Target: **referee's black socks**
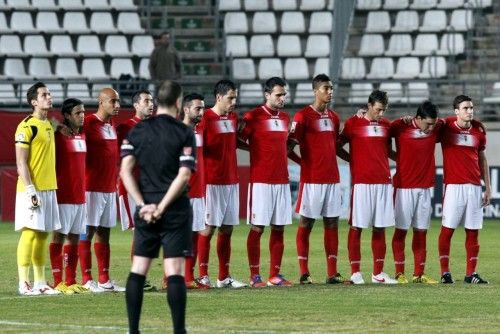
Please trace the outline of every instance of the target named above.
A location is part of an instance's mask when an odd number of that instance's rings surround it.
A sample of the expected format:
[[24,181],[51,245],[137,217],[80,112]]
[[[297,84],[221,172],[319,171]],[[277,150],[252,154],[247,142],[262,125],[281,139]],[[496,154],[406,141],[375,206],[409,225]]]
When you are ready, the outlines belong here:
[[167,277],[167,300],[170,307],[174,329],[174,334],[182,334],[186,333],[185,326],[186,297],[186,287],[184,277],[180,275],[173,275]]
[[139,333],[139,323],[141,311],[143,300],[145,276],[130,272],[127,280],[125,293],[127,309],[129,325],[129,334],[135,334]]

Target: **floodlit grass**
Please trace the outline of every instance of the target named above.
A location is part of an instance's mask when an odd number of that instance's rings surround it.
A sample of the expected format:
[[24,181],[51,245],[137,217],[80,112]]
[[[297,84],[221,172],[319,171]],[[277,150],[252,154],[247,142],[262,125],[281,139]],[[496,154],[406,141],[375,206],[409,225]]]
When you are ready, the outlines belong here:
[[[363,286],[328,286],[323,284],[326,272],[323,247],[322,224],[317,224],[311,236],[310,268],[315,284],[308,286],[296,285],[290,288],[271,288],[257,289],[188,291],[187,325],[189,333],[419,333],[450,333],[465,332],[500,333],[500,284],[499,249],[500,221],[487,221],[480,235],[481,249],[478,271],[492,283],[485,286],[466,285],[462,282],[465,266],[464,229],[457,230],[453,239],[451,259],[452,270],[457,283],[453,285],[426,286],[414,284],[391,286],[367,284]],[[14,232],[12,224],[0,224],[0,333],[125,333],[127,329],[124,295],[114,293],[94,295],[21,297],[17,295],[16,247],[19,235]],[[171,331],[169,314],[164,292],[145,293],[141,327],[143,333],[163,333]],[[112,260],[111,277],[124,285],[129,267],[131,234],[116,228],[112,233]],[[231,275],[240,280],[248,280],[246,249],[246,235],[249,228],[242,224],[234,230]],[[296,224],[287,229],[285,236],[286,245],[282,271],[286,277],[296,282],[298,278],[298,267],[295,251]],[[427,274],[438,279],[437,239],[440,223],[435,221],[428,237]],[[370,231],[364,231],[362,244],[363,256],[362,268],[365,280],[370,281],[371,266]],[[340,231],[339,267],[342,274],[349,276],[346,245],[347,227],[343,221]],[[262,239],[262,275],[268,277],[267,230]],[[394,275],[390,243],[393,229],[389,229],[386,236],[388,248],[385,271]],[[161,281],[161,265],[157,260],[150,274],[151,281],[158,286]],[[210,273],[214,282],[216,278],[217,266],[214,241],[212,242]],[[407,274],[411,277],[413,261],[409,248],[411,241],[407,238]],[[47,279],[52,277],[47,269]]]

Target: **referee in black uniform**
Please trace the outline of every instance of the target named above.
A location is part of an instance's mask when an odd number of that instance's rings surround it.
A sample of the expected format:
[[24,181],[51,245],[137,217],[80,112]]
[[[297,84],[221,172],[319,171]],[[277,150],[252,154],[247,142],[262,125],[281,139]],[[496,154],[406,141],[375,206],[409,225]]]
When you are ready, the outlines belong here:
[[[122,161],[120,174],[127,190],[138,205],[135,213],[134,254],[131,270],[126,285],[126,300],[129,324],[129,333],[139,333],[139,323],[143,298],[143,286],[153,258],[158,258],[160,247],[163,247],[165,276],[167,274],[167,298],[172,317],[174,333],[185,333],[186,288],[183,276],[184,268],[184,256],[191,254],[192,212],[186,188],[192,172],[195,168],[195,141],[193,131],[176,118],[182,104],[182,88],[177,82],[166,81],[159,87],[157,116],[140,122],[131,131],[121,146]],[[131,174],[136,163],[141,167],[139,185]]]

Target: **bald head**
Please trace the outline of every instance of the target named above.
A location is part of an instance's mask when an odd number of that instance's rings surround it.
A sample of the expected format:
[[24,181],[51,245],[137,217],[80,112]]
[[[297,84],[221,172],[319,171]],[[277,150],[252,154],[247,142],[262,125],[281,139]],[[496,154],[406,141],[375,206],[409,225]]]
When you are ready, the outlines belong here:
[[97,112],[100,118],[104,120],[107,120],[112,117],[117,115],[119,111],[120,107],[120,100],[118,92],[112,88],[106,87],[100,91],[98,99],[99,107]]

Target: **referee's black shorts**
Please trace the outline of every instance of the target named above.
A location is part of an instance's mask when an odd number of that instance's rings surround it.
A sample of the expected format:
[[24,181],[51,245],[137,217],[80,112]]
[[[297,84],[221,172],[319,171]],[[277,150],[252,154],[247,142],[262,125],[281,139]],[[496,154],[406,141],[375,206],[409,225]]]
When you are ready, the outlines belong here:
[[[160,247],[163,247],[163,257],[166,258],[191,256],[192,252],[192,209],[190,205],[189,200],[186,196],[182,196],[173,203],[166,211],[159,221],[149,224],[138,217],[138,211],[135,212],[134,219],[134,255],[150,258],[158,258]],[[152,203],[154,202],[146,199],[147,203]],[[157,203],[160,201],[153,201]]]

